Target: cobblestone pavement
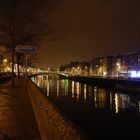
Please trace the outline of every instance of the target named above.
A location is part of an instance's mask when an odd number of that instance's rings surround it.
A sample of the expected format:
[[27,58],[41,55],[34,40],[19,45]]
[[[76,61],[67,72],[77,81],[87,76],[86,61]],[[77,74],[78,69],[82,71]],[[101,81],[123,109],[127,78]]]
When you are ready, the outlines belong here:
[[35,119],[28,95],[25,91],[24,86],[24,80],[22,79],[16,79],[16,85],[15,87],[11,87],[11,83],[10,81],[5,84],[0,84],[0,140],[40,140],[40,139]]

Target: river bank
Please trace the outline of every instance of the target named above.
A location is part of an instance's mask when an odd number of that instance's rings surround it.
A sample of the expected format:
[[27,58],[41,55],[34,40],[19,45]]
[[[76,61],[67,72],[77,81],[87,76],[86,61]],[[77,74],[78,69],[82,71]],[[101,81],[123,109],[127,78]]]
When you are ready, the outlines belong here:
[[129,91],[140,92],[140,79],[132,79],[128,78],[130,79],[118,78],[110,78],[94,77],[78,76],[71,76],[63,75],[59,75],[60,80],[62,78],[71,80],[83,83],[90,84],[100,87],[105,88],[114,89],[118,90]]
[[[138,136],[139,132],[139,123],[140,121],[139,116],[140,94],[136,94],[133,91],[134,94],[129,94],[129,92],[125,92],[118,90],[113,89],[109,90],[109,86],[106,88],[101,88],[92,84],[92,82],[89,84],[84,83],[77,81],[71,80],[66,77],[62,79],[55,74],[48,74],[46,75],[40,75],[32,78],[32,80],[41,91],[38,95],[42,95],[53,103],[61,110],[68,120],[72,122],[82,129],[84,133],[88,136],[88,140],[93,140],[94,139],[98,140],[103,139],[127,139],[129,138],[134,139]],[[43,108],[48,108],[48,112],[45,112],[50,114],[49,111],[48,105],[45,101],[43,107],[40,112],[42,112]],[[37,97],[36,100],[39,103],[34,103],[36,104],[40,103],[40,97]],[[33,91],[30,97],[34,97],[35,91]],[[48,128],[45,130],[54,130]],[[39,117],[41,117],[41,113],[39,113]],[[46,122],[45,125],[50,123]],[[33,88],[29,88],[30,91]],[[38,107],[34,107],[38,110]],[[40,120],[44,122],[42,118]],[[84,82],[89,82],[88,80]],[[59,122],[58,120],[54,122]]]

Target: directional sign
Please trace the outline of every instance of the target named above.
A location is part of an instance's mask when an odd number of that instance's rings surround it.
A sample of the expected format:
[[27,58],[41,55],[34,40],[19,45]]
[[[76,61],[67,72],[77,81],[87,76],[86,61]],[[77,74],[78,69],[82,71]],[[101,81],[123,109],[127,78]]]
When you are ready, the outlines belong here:
[[37,47],[35,46],[27,46],[20,45],[16,46],[15,50],[19,53],[24,53],[29,54],[27,53],[33,54],[31,53],[36,53],[37,49]]
[[36,53],[37,49],[37,47],[35,46],[27,46],[19,45],[18,46],[17,45],[15,49],[18,53],[22,53],[25,54],[25,91],[27,90],[27,86],[28,72],[27,70],[28,66],[28,54],[31,54]]

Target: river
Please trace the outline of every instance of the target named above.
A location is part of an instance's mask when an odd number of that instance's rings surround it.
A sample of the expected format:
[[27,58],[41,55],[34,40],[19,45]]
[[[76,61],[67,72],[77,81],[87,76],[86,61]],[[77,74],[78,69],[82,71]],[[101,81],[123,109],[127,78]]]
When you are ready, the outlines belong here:
[[69,119],[76,124],[85,132],[89,139],[96,139],[94,140],[103,139],[119,139],[117,140],[124,139],[135,139],[139,137],[140,123],[140,93],[136,93],[132,92],[126,93],[119,91],[111,90],[100,88],[94,85],[90,85],[72,81],[65,79],[60,79],[55,75],[41,75],[34,77],[32,77],[32,81],[47,95],[50,100],[52,100]]

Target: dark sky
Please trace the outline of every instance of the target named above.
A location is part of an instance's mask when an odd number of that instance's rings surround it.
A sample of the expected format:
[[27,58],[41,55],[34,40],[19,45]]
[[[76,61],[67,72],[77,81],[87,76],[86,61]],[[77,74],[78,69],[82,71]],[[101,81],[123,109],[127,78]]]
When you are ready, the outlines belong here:
[[42,42],[39,51],[38,57],[40,64],[47,67],[51,67],[56,68],[63,64],[66,64],[76,60],[80,61],[93,59],[91,57],[106,55],[113,55],[130,51],[140,50],[140,1],[132,0],[64,0],[55,10],[50,16],[50,24],[56,29],[53,34],[57,39],[51,42],[47,41]]

